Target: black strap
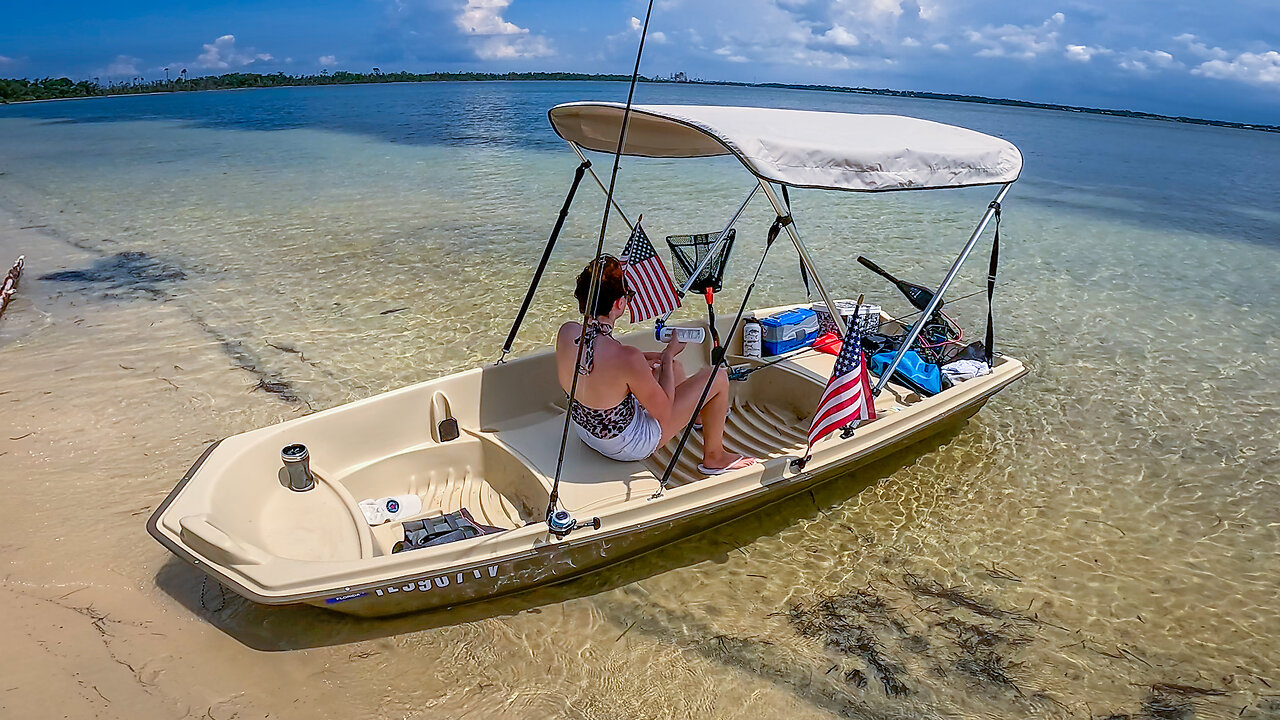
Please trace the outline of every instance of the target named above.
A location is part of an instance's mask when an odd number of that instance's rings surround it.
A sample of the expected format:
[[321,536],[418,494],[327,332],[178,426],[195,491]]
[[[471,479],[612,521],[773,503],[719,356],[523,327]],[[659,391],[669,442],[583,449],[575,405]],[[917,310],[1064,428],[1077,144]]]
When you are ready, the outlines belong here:
[[504,344],[498,362],[502,363],[510,352],[521,325],[525,317],[568,214],[573,199],[586,170],[591,166],[590,161],[584,160],[576,169],[574,179],[550,235],[539,264],[534,274],[529,288]]
[[988,313],[985,342],[986,361],[989,366],[993,365],[994,351],[993,298],[996,285],[998,263],[1001,214],[1001,206],[998,201],[994,201],[989,205],[995,212],[995,229],[990,259],[987,288],[988,304]]
[[[811,301],[812,297],[808,272],[802,256],[798,256],[800,273],[804,285],[806,290],[806,298]],[[787,216],[787,221],[782,227],[791,223],[790,203],[788,189],[786,185],[781,186],[784,201],[788,215]]]

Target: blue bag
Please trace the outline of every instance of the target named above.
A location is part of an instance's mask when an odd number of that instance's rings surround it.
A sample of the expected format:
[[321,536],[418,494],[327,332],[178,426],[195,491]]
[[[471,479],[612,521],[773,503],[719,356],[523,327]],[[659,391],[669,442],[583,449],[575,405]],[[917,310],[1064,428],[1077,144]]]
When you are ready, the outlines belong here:
[[[936,365],[927,362],[914,351],[907,351],[895,370],[895,375],[905,380],[907,385],[918,390],[923,390],[926,395],[934,395],[942,391],[940,368]],[[895,357],[895,352],[885,352],[873,356],[870,361],[869,370],[879,378]]]

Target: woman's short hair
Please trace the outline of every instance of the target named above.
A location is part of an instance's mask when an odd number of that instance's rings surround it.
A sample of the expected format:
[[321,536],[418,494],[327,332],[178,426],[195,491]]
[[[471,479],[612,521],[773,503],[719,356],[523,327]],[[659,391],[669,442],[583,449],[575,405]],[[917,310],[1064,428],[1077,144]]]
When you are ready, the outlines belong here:
[[593,271],[596,264],[600,262],[600,284],[592,316],[608,315],[617,301],[628,292],[620,260],[612,256],[606,255],[589,263],[577,278],[574,296],[578,299],[579,311],[586,314],[586,306],[590,291]]

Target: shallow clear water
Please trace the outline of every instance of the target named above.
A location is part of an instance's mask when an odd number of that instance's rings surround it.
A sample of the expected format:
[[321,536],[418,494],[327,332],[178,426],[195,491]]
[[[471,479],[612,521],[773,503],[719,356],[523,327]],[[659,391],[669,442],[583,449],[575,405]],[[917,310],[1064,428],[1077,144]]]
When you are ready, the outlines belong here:
[[[1153,715],[1163,702],[1207,717],[1278,717],[1280,618],[1280,364],[1280,210],[1280,135],[978,105],[796,91],[641,85],[639,102],[701,102],[897,113],[936,119],[1007,137],[1025,153],[1026,171],[1005,203],[997,315],[998,345],[1033,368],[953,437],[713,533],[558,589],[464,611],[375,624],[308,611],[267,612],[235,601],[211,620],[251,645],[279,648],[373,641],[380,656],[334,670],[345,691],[409,715],[428,706],[448,717],[490,708],[578,717],[776,716],[967,717]],[[197,324],[238,363],[308,407],[323,408],[495,359],[577,162],[546,125],[545,110],[558,101],[624,98],[624,85],[585,83],[464,83],[295,89],[107,99],[0,108],[0,204],[82,250],[63,291],[83,304],[161,303]],[[936,283],[995,191],[858,196],[799,191],[792,195],[799,227],[838,296],[859,294],[905,312],[905,301],[854,261],[859,252],[914,282]],[[752,185],[733,161],[626,161],[620,174],[619,203],[655,236],[718,229]],[[591,252],[604,203],[587,180],[516,349],[542,345],[569,312],[567,284]],[[762,305],[802,296],[794,254],[781,245],[771,253],[755,297]],[[742,220],[731,282],[743,287],[772,215],[759,200]],[[980,335],[985,311],[980,295],[953,305],[963,325]],[[982,250],[951,295],[977,291],[986,269]],[[137,536],[122,531],[100,550],[136,553]],[[1210,697],[1151,687],[1160,683],[1224,690]],[[625,237],[615,217],[608,246],[616,251]],[[884,676],[901,683],[908,694],[890,695]]]

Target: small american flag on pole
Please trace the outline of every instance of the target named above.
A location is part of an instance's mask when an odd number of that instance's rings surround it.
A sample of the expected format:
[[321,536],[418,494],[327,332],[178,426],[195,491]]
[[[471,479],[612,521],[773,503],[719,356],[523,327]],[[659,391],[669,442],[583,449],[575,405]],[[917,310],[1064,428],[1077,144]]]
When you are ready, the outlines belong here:
[[631,322],[637,323],[668,312],[680,307],[680,300],[670,276],[638,220],[620,256],[624,269],[624,276],[630,289],[635,293],[629,304]]
[[820,401],[808,434],[808,443],[810,447],[831,432],[856,420],[874,420],[876,416],[867,368],[863,358],[860,334],[857,330],[856,323],[850,323],[849,332],[845,338],[830,379]]

